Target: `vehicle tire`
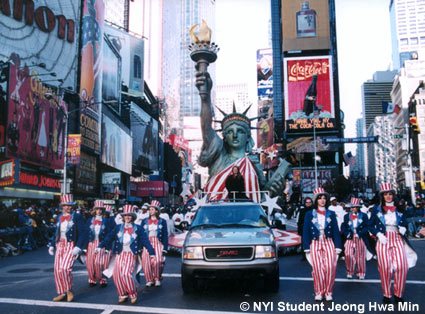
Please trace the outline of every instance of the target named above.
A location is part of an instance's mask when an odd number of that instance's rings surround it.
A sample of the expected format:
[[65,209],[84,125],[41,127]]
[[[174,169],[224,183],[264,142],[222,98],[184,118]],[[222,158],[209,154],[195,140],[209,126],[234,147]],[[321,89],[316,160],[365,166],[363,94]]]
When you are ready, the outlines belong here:
[[184,294],[193,294],[195,291],[195,284],[194,280],[195,280],[192,276],[188,275],[183,272],[182,271],[181,278],[181,283],[182,289]]
[[280,285],[279,272],[279,268],[277,268],[273,273],[265,277],[265,283],[264,281],[265,289],[266,291],[272,293],[277,293],[279,290]]

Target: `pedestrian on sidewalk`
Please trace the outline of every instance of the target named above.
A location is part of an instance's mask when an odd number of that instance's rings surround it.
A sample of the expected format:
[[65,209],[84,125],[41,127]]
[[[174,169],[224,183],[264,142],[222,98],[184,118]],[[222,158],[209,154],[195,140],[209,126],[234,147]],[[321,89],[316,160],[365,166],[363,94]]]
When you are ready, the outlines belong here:
[[48,245],[50,255],[55,256],[54,267],[54,276],[56,288],[58,295],[52,299],[56,302],[66,300],[70,302],[74,299],[74,295],[72,291],[73,279],[72,272],[74,263],[86,245],[87,239],[87,232],[83,216],[72,211],[76,203],[73,200],[73,194],[65,194],[61,196],[62,214],[58,216],[55,233]]
[[302,239],[303,247],[307,259],[312,266],[312,273],[314,285],[315,301],[322,301],[324,297],[328,301],[333,301],[333,290],[335,278],[338,255],[341,251],[341,239],[337,223],[335,212],[329,210],[329,194],[321,187],[314,189],[314,209],[306,213],[303,229],[303,235]]
[[149,238],[149,242],[155,250],[155,258],[151,260],[150,255],[147,249],[143,249],[142,258],[142,265],[146,281],[146,286],[150,287],[154,285],[158,287],[161,285],[162,274],[165,258],[168,248],[168,237],[167,224],[165,220],[159,217],[159,210],[160,204],[158,200],[153,200],[149,207],[149,217],[143,220],[141,226],[145,236]]
[[[345,246],[345,259],[347,275],[347,279],[352,279],[355,273],[360,280],[364,280],[366,273],[366,259],[370,260],[374,255],[368,241],[368,234],[369,230],[368,225],[368,219],[367,214],[361,212],[360,209],[361,208],[360,199],[352,197],[349,206],[351,211],[344,216],[344,222],[342,223],[341,230],[346,239]],[[357,274],[356,272],[357,267]]]
[[102,288],[107,286],[107,279],[102,275],[104,270],[108,267],[111,254],[108,250],[102,249],[97,254],[95,251],[101,241],[103,241],[115,226],[114,220],[109,218],[105,217],[105,206],[103,200],[96,200],[92,212],[92,217],[88,219],[87,223],[88,237],[88,241],[86,260],[86,264],[88,275],[88,282],[90,287],[94,287],[98,282]]
[[377,237],[376,248],[377,258],[383,296],[383,303],[387,304],[391,303],[392,294],[391,289],[391,279],[394,278],[394,303],[403,302],[403,298],[405,287],[408,269],[416,265],[417,257],[416,253],[411,247],[406,235],[407,227],[407,223],[403,214],[398,211],[395,204],[395,191],[390,183],[382,183],[380,187],[380,203],[372,213],[370,225],[370,232]]
[[154,259],[155,252],[142,230],[140,226],[135,224],[136,214],[133,205],[128,204],[123,206],[123,212],[120,214],[123,218],[123,223],[116,226],[99,245],[95,252],[100,253],[103,248],[110,250],[113,244],[113,248],[112,252],[116,255],[112,274],[114,283],[118,293],[118,303],[125,303],[129,297],[132,304],[137,304],[137,292],[135,283],[133,277],[137,260],[137,256],[141,253],[144,247],[149,252],[150,258]]

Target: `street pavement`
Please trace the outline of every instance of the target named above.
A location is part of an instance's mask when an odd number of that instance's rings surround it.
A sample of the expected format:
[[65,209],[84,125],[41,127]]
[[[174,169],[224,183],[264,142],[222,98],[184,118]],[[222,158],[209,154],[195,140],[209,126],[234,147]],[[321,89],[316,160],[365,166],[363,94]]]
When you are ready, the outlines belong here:
[[[317,309],[308,311],[305,307],[313,303],[313,283],[311,277],[311,268],[299,255],[281,256],[280,261],[280,291],[276,294],[263,293],[261,283],[245,282],[211,282],[193,295],[183,295],[180,285],[180,256],[167,256],[162,287],[141,288],[137,305],[118,305],[116,291],[111,280],[106,288],[88,287],[85,266],[76,263],[74,269],[74,285],[75,301],[70,303],[64,302],[57,303],[50,301],[56,295],[53,276],[53,257],[47,254],[47,247],[18,256],[0,259],[0,313],[103,313],[175,313],[180,314],[205,313],[243,313],[241,307],[252,313],[286,312],[299,313],[334,313],[371,313],[384,312],[381,303],[382,298],[376,261],[367,262],[367,275],[364,281],[345,279],[345,261],[339,261],[334,292],[335,303],[316,304]],[[405,296],[406,306],[405,313],[425,313],[425,240],[412,239],[412,243],[418,254],[418,262],[416,267],[409,270]],[[331,310],[335,305],[344,307],[341,311]],[[392,308],[385,308],[387,313]]]

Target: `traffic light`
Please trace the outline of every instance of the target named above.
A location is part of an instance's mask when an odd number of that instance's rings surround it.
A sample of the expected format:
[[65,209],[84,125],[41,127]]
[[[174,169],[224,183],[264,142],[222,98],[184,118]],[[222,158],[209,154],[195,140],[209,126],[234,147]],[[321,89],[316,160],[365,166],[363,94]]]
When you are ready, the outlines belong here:
[[418,134],[420,133],[420,129],[417,121],[417,117],[410,117],[409,120],[409,122],[411,126],[413,132]]

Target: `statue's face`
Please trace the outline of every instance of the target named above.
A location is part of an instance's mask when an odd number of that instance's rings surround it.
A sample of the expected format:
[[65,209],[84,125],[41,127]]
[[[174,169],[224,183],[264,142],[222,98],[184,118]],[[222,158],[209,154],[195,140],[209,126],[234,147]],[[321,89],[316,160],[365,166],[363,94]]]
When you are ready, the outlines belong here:
[[225,129],[224,133],[224,137],[225,141],[229,147],[238,150],[244,150],[247,142],[248,140],[248,135],[247,131],[244,127],[237,124],[232,124]]

